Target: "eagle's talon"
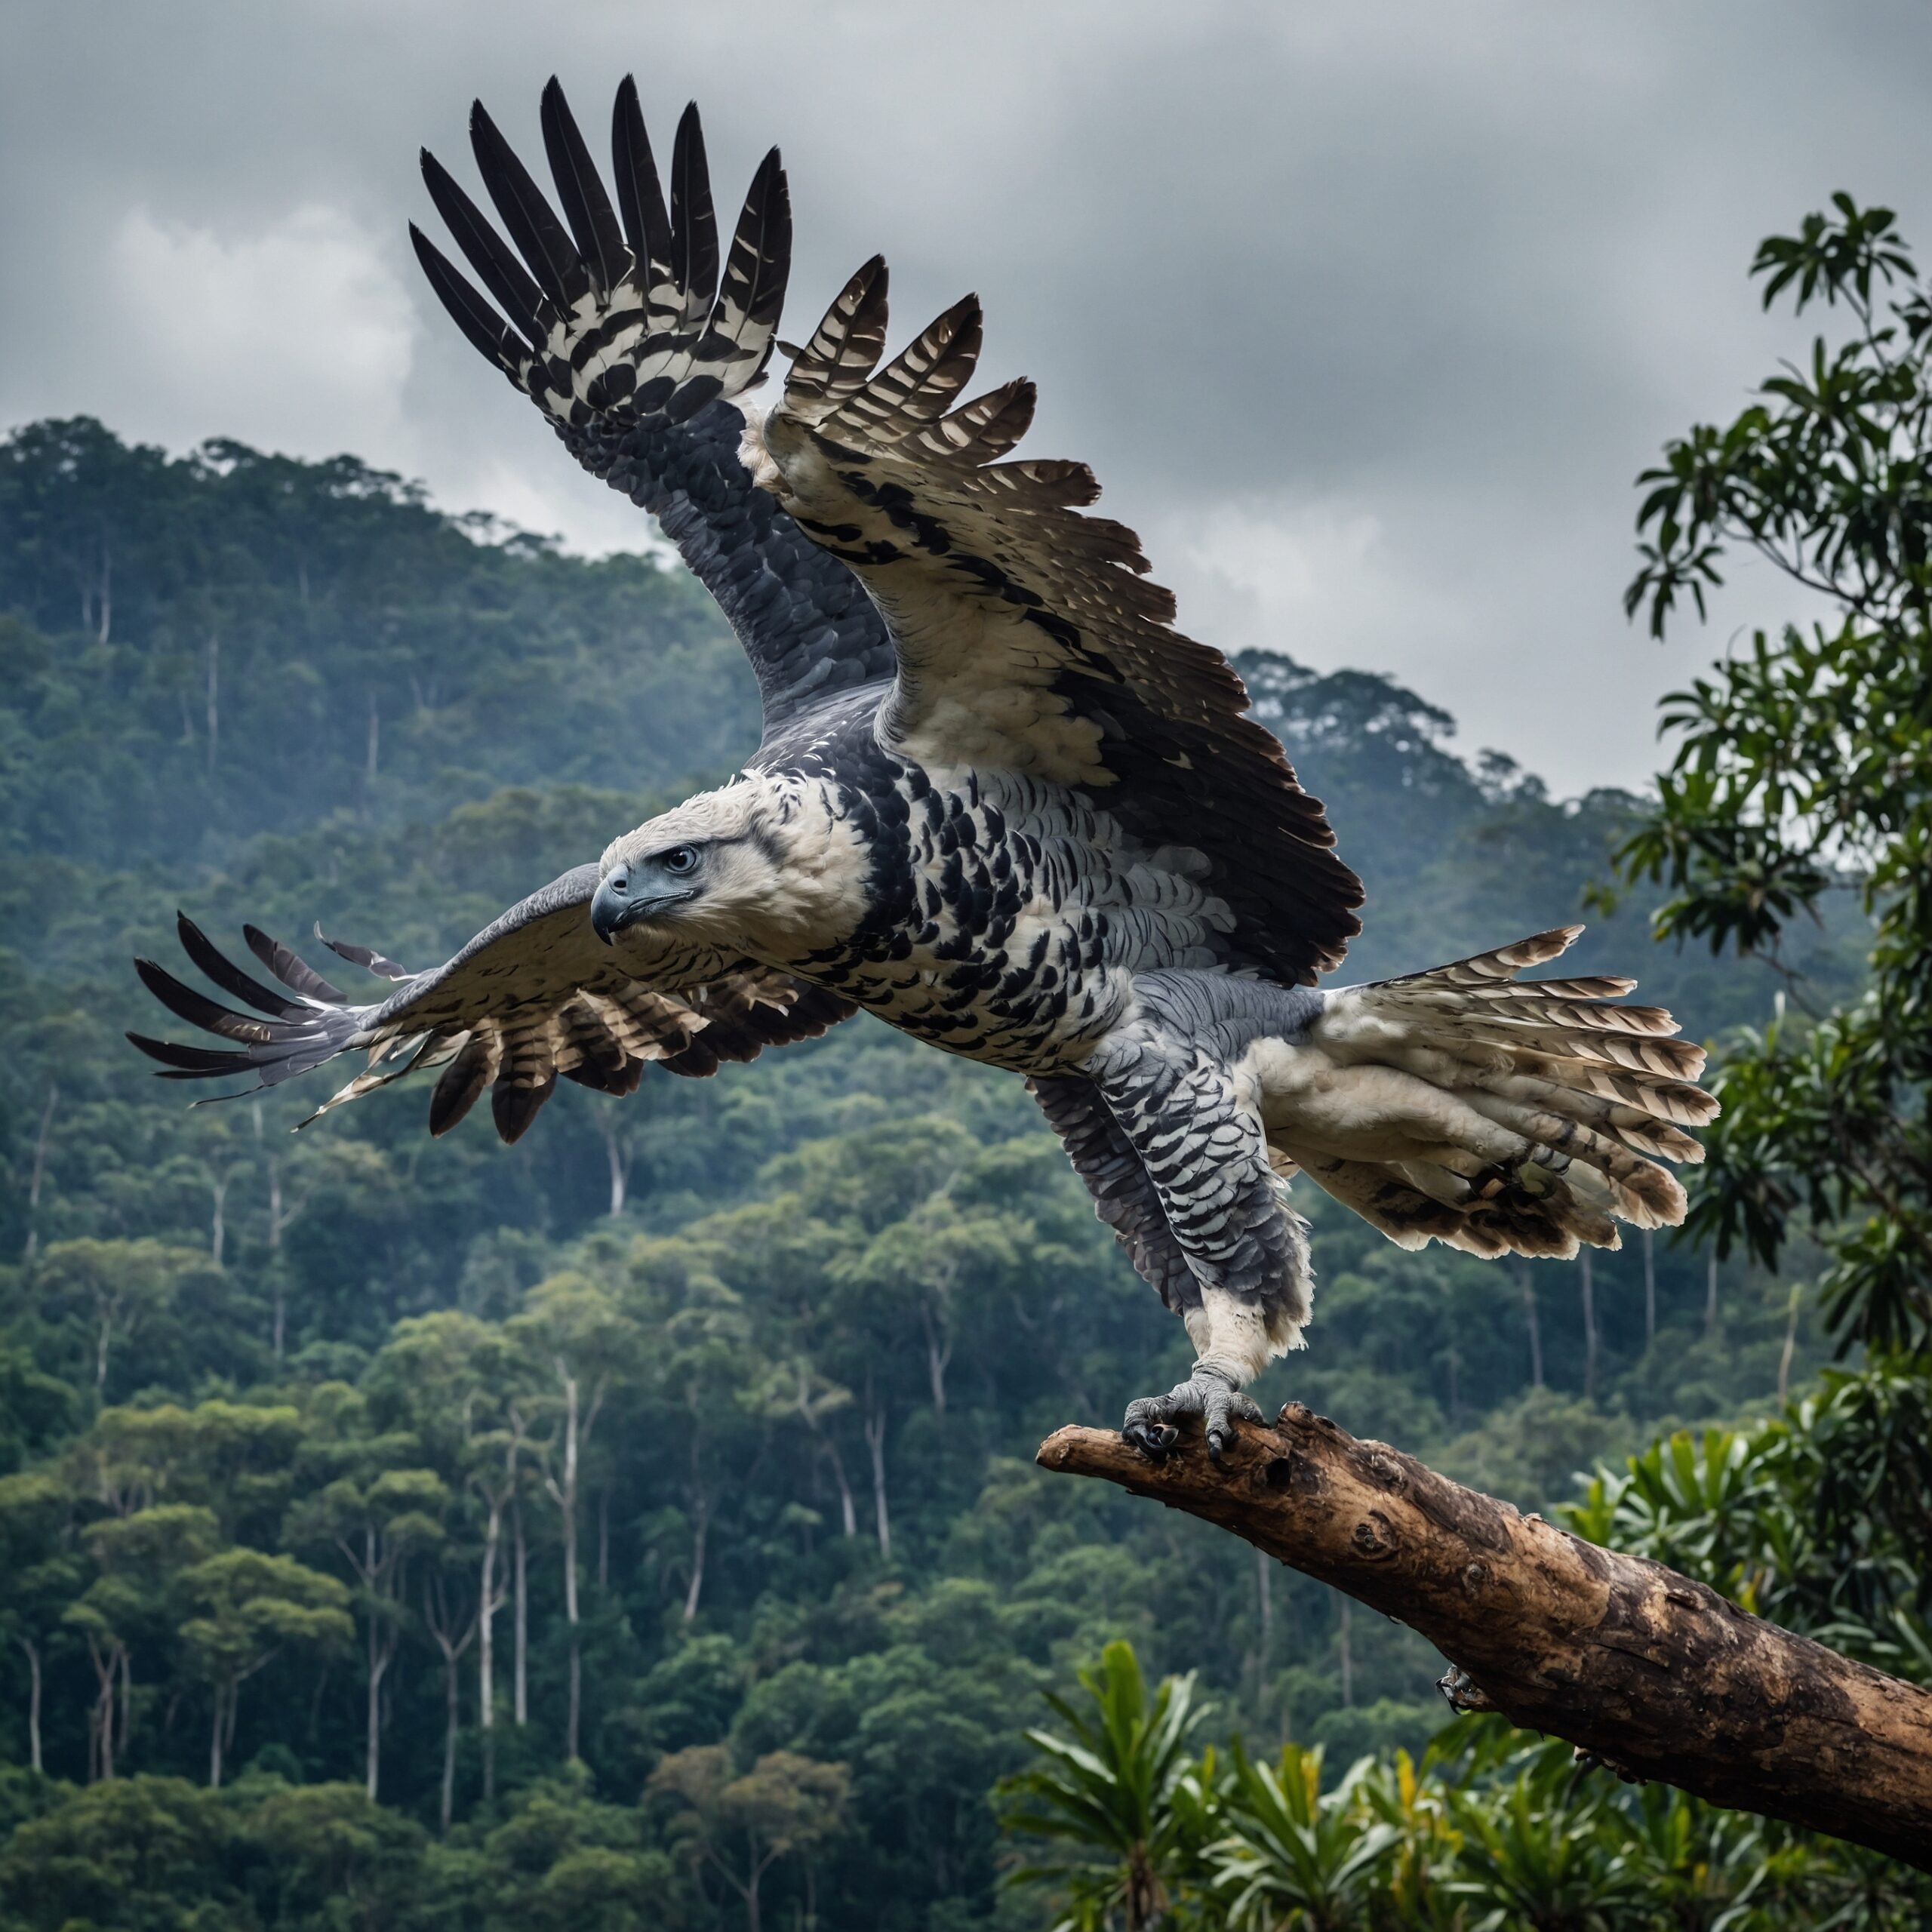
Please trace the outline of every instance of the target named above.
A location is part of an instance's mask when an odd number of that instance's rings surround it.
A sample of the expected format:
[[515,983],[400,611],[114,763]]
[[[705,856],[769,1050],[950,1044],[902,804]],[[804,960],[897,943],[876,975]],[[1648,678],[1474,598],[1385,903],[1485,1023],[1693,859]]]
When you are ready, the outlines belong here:
[[1174,1418],[1197,1415],[1203,1418],[1206,1443],[1211,1457],[1217,1463],[1237,1438],[1238,1422],[1263,1423],[1266,1419],[1260,1407],[1241,1392],[1223,1372],[1198,1363],[1190,1378],[1162,1396],[1139,1398],[1128,1405],[1121,1429],[1122,1438],[1155,1463],[1162,1460],[1178,1439],[1180,1431],[1172,1425]]
[[1163,1462],[1178,1437],[1178,1431],[1169,1425],[1133,1417],[1131,1410],[1128,1419],[1124,1422],[1121,1432],[1124,1441],[1155,1465]]

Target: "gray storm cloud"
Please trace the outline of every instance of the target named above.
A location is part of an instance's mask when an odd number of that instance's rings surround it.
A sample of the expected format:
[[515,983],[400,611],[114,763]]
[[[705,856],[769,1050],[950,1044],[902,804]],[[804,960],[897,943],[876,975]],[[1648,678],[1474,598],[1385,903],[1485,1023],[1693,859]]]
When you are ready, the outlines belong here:
[[1794,611],[1779,586],[1746,574],[1716,606],[1711,632],[1658,651],[1623,623],[1635,472],[1690,419],[1728,414],[1795,334],[1761,315],[1743,272],[1756,240],[1840,189],[1889,202],[1932,252],[1932,126],[1922,109],[1932,18],[1921,6],[1855,4],[1232,5],[987,4],[931,18],[888,5],[14,5],[1,14],[0,422],[82,411],[176,449],[217,433],[309,457],[346,449],[423,478],[450,508],[485,507],[591,550],[648,541],[639,513],[575,473],[531,411],[458,340],[418,279],[403,225],[427,214],[414,154],[426,143],[466,175],[466,106],[478,94],[534,159],[537,91],[554,66],[589,126],[628,69],[665,134],[688,96],[703,106],[720,200],[731,200],[774,140],[790,165],[799,241],[788,334],[800,334],[850,269],[877,248],[894,263],[897,318],[911,328],[968,286],[988,305],[987,373],[1035,376],[1044,405],[1029,448],[1093,461],[1113,512],[1139,527],[1191,630],[1227,648],[1272,645],[1312,663],[1390,671],[1567,791],[1641,781],[1651,767],[1653,702],[1740,627]]

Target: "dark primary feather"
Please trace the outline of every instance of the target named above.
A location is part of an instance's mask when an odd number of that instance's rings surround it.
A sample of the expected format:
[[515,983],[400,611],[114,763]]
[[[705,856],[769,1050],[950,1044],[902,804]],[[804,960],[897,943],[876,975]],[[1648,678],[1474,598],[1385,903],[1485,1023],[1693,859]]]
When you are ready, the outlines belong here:
[[688,103],[677,128],[673,149],[671,197],[673,270],[678,284],[685,292],[684,328],[688,332],[701,328],[716,297],[718,268],[718,229],[700,120],[695,102]]
[[[515,328],[521,332],[531,349],[542,349],[545,332],[537,318],[544,301],[543,291],[462,188],[426,147],[420,154],[423,176],[432,202],[462,252]],[[454,278],[455,271],[444,263],[445,273]]]
[[541,122],[546,150],[565,217],[581,259],[591,267],[598,294],[608,297],[629,269],[631,257],[617,217],[557,79],[552,75],[542,94]]
[[613,116],[614,169],[623,229],[634,257],[646,274],[646,281],[669,281],[673,275],[673,247],[670,223],[634,79],[627,75],[617,89]]
[[346,1004],[347,996],[294,954],[292,950],[251,923],[243,926],[244,939],[253,954],[281,983],[297,993],[328,1004]]
[[521,350],[514,332],[412,222],[409,228],[413,248],[434,291],[472,345],[513,380],[517,380]]
[[590,290],[588,272],[549,204],[478,100],[472,105],[471,119],[472,144],[480,174],[506,229],[540,288],[552,303],[566,311]]
[[406,969],[372,949],[350,942],[334,940],[324,934],[318,924],[314,928],[315,937],[332,952],[380,977],[395,982],[408,981],[415,977]]
[[300,1018],[308,1011],[303,1001],[267,987],[226,959],[186,915],[177,912],[177,934],[184,950],[194,964],[223,990],[274,1017],[286,1020]]

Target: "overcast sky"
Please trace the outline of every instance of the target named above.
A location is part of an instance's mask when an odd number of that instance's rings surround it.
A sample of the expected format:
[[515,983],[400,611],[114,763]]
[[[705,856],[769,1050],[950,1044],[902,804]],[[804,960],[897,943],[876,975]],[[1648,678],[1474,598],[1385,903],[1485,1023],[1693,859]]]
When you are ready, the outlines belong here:
[[535,414],[462,342],[419,279],[404,223],[431,216],[415,164],[426,143],[469,180],[464,114],[477,94],[534,163],[539,89],[555,69],[600,149],[613,87],[633,70],[661,146],[688,97],[701,102],[720,202],[734,205],[765,145],[783,146],[798,232],[787,334],[801,337],[847,272],[875,249],[893,263],[896,320],[909,330],[968,287],[986,302],[988,378],[1030,373],[1043,392],[1029,453],[1086,457],[1180,597],[1183,625],[1223,648],[1272,645],[1314,666],[1389,671],[1460,718],[1464,747],[1500,746],[1569,793],[1651,770],[1654,699],[1741,627],[1790,611],[1776,584],[1741,575],[1706,632],[1659,649],[1623,621],[1635,472],[1690,420],[1731,414],[1794,333],[1762,317],[1744,273],[1755,242],[1840,189],[1890,203],[1932,255],[1932,9],[1921,4],[955,4],[530,0],[4,0],[0,30],[0,423],[78,412],[177,451],[214,434],[311,457],[347,451],[421,479],[451,509],[486,508],[593,552],[647,541],[641,513],[574,472]]

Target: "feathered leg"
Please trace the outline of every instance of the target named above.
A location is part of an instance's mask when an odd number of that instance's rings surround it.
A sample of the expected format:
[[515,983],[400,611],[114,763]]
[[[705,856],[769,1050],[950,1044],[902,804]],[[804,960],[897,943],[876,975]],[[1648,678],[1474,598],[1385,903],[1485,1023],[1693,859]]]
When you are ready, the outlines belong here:
[[1242,1420],[1260,1420],[1260,1409],[1240,1391],[1273,1356],[1297,1344],[1310,1315],[1311,1280],[1304,1225],[1287,1206],[1284,1186],[1272,1168],[1261,1118],[1238,1087],[1210,1012],[1175,1000],[1171,985],[1147,987],[1134,1016],[1103,1042],[1082,1071],[1104,1101],[1118,1140],[1131,1149],[1161,1219],[1166,1249],[1186,1266],[1168,1269],[1158,1280],[1165,1298],[1183,1315],[1198,1357],[1189,1380],[1164,1395],[1138,1399],[1128,1408],[1122,1433],[1144,1452],[1158,1457],[1174,1442],[1178,1418],[1201,1416],[1211,1453],[1219,1457]]

